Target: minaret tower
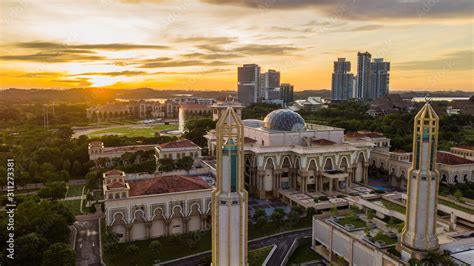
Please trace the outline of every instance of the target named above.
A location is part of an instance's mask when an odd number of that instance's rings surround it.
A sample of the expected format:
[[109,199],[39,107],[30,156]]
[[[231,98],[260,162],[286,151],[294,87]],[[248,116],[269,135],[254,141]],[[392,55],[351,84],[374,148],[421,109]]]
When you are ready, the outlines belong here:
[[422,259],[428,251],[439,249],[438,239],[435,232],[438,195],[439,177],[439,173],[436,168],[437,144],[438,140],[439,118],[429,103],[427,102],[421,109],[415,117],[414,121],[412,165],[408,172],[407,203],[405,227],[403,231],[401,239],[402,245],[402,258],[406,261],[411,258]]
[[248,196],[247,192],[244,188],[243,169],[244,169],[243,160],[244,155],[243,148],[243,125],[239,117],[232,107],[228,107],[222,114],[216,125],[217,178],[216,187],[212,193],[212,266],[226,266],[247,265],[247,242]]

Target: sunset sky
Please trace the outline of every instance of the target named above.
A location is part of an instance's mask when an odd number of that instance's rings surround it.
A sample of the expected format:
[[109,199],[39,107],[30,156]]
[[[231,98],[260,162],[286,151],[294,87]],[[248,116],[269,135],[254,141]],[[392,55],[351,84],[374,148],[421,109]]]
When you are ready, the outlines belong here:
[[274,69],[281,71],[281,81],[294,84],[296,90],[330,88],[333,61],[345,56],[352,64],[352,73],[356,73],[356,51],[369,51],[373,57],[382,57],[391,63],[390,90],[460,90],[474,91],[474,25],[472,0],[212,0],[95,0],[65,1],[1,0],[0,43],[0,88],[62,88],[85,87],[130,88],[147,87],[161,89],[236,90],[236,67],[245,63],[257,63],[265,70]]

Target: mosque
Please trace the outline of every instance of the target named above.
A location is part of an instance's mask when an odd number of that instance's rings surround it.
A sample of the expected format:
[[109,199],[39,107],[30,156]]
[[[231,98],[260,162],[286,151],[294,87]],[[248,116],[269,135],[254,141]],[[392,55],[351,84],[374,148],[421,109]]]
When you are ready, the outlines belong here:
[[[371,150],[375,145],[372,141],[354,141],[348,142],[344,140],[344,129],[322,125],[308,123],[297,113],[288,109],[279,109],[268,114],[263,121],[252,119],[242,121],[244,128],[244,171],[245,189],[255,197],[262,199],[280,198],[293,193],[319,194],[323,192],[332,195],[339,192],[350,193],[352,182],[367,183],[368,179],[368,160]],[[216,154],[216,131],[210,131],[206,136],[211,157]],[[389,145],[389,140],[384,138],[382,145]]]

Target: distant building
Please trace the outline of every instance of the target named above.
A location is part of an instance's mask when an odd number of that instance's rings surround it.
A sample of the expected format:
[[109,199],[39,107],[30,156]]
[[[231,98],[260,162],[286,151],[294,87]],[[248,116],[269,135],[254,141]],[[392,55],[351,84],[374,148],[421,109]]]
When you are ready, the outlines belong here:
[[349,73],[351,69],[351,65],[349,61],[345,61],[345,58],[338,58],[338,61],[334,62],[334,70],[332,76],[332,100],[340,101],[347,100],[353,98],[353,88],[354,78],[353,74]]
[[465,100],[452,100],[448,105],[447,110],[447,114],[450,115],[455,114],[459,114],[474,115],[474,96],[471,96],[469,99]]
[[111,165],[111,161],[114,158],[120,158],[123,154],[128,153],[134,153],[140,151],[147,151],[154,150],[157,144],[145,145],[133,145],[127,146],[109,147],[105,147],[103,142],[99,141],[94,141],[89,143],[88,148],[89,160],[96,161],[102,158],[110,161],[107,165]]
[[363,53],[359,52],[358,53],[357,77],[357,85],[355,98],[362,99],[364,100],[369,99],[370,79],[370,72],[371,54],[368,52]]
[[326,103],[324,99],[320,97],[308,97],[307,99],[301,100],[296,100],[291,108],[296,111],[301,110],[310,111],[310,112],[319,110],[319,109],[327,107]]
[[389,91],[390,63],[388,62],[383,62],[383,58],[375,58],[374,61],[370,63],[370,83],[368,99],[377,99],[384,96],[388,95]]
[[288,105],[290,103],[294,102],[294,86],[288,83],[282,83],[280,86],[280,99],[282,99],[284,103]]
[[416,108],[413,102],[409,99],[404,99],[398,94],[390,94],[383,97],[377,99],[372,102],[367,113],[372,116],[384,115],[396,112],[411,112]]
[[177,97],[168,99],[164,102],[150,100],[126,101],[118,101],[101,105],[94,106],[87,108],[87,119],[95,121],[104,121],[137,118],[141,119],[158,118],[176,118],[178,115],[180,105],[187,104],[210,105],[216,102],[215,99],[210,98],[192,97]]
[[157,170],[160,164],[159,161],[161,159],[168,159],[177,160],[181,159],[185,157],[190,157],[194,160],[194,164],[197,165],[202,157],[201,151],[202,149],[198,145],[191,141],[187,139],[182,139],[168,142],[160,144],[155,147],[156,158],[157,162]]
[[202,178],[195,176],[165,176],[126,182],[124,171],[112,170],[103,174],[103,181],[104,205],[106,221],[106,226],[119,237],[120,242],[132,241],[155,238],[196,231],[201,231],[210,229],[211,203],[211,186]]
[[238,67],[238,98],[241,103],[246,106],[257,103],[260,95],[259,91],[260,89],[260,67],[255,64],[245,64],[241,67]]

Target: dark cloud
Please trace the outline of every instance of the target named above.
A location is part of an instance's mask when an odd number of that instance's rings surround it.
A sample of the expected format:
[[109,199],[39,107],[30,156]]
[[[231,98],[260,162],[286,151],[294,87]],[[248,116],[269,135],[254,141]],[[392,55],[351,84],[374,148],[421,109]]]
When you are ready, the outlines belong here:
[[312,8],[330,17],[337,17],[349,19],[399,18],[422,18],[427,17],[436,19],[447,18],[471,18],[474,5],[474,1],[470,0],[440,0],[434,1],[420,0],[416,1],[388,0],[275,0],[271,1],[267,0],[201,0],[204,2],[214,4],[223,4],[236,5],[264,10],[269,9],[295,9]]
[[393,65],[394,68],[406,70],[438,70],[442,71],[459,70],[473,70],[474,68],[473,61],[474,63],[474,50],[465,50],[461,51],[458,51],[444,55],[440,58],[428,60],[411,61],[394,64]]
[[191,53],[189,54],[184,54],[183,57],[188,58],[204,59],[209,60],[217,60],[237,58],[244,56],[236,53]]
[[287,55],[292,53],[293,52],[300,50],[300,49],[292,46],[280,45],[267,45],[251,44],[232,49],[231,51],[234,52],[242,53],[248,55]]
[[115,51],[123,50],[146,49],[168,49],[168,46],[156,45],[134,44],[119,43],[101,44],[77,44],[75,45],[71,44],[48,42],[40,42],[34,41],[36,42],[20,42],[12,44],[12,46],[20,48],[33,49],[41,49],[45,50],[58,49],[71,49],[75,50],[79,49],[100,50],[117,50]]
[[108,58],[92,54],[93,52],[90,54],[75,53],[55,52],[41,52],[39,53],[24,55],[6,55],[0,56],[0,60],[9,61],[27,61],[31,62],[54,63],[79,62],[90,61],[96,61],[105,60]]
[[52,80],[53,82],[57,82],[70,84],[74,86],[80,86],[87,87],[93,84],[89,81],[89,78],[76,78],[74,79],[60,79]]
[[216,66],[229,65],[230,63],[223,61],[215,61],[193,60],[180,60],[182,59],[173,60],[169,58],[157,58],[153,59],[148,59],[140,61],[143,63],[138,67],[141,68],[160,68],[177,67],[200,66]]
[[275,27],[271,27],[270,30],[276,32],[292,32],[307,33],[315,31],[313,30],[315,29],[311,27],[293,28],[289,27],[285,27],[273,26]]

